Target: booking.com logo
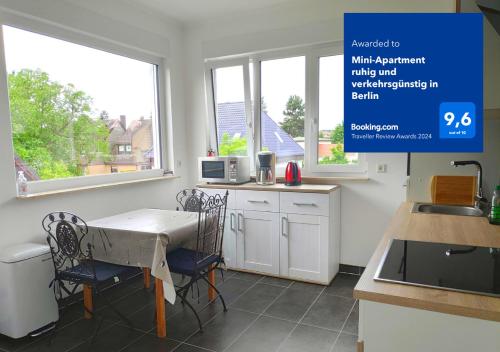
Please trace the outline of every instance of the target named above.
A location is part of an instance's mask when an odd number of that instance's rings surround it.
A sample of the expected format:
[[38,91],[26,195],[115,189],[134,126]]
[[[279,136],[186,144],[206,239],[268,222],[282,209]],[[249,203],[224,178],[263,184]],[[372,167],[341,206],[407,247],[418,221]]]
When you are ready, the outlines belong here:
[[395,124],[384,125],[370,124],[367,123],[363,124],[356,124],[352,123],[351,126],[351,130],[354,131],[378,131],[376,132],[385,131],[398,131],[399,129],[399,125]]

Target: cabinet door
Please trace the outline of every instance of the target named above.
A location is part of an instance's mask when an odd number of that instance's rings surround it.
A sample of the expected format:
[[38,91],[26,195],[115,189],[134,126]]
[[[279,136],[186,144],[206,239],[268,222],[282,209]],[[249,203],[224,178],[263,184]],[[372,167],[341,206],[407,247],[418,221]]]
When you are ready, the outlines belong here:
[[328,217],[313,215],[304,215],[280,213],[280,273],[282,276],[328,283]]
[[237,263],[236,259],[237,255],[237,230],[236,226],[237,222],[236,218],[237,216],[237,212],[231,209],[227,209],[225,222],[224,229],[224,234],[222,248],[223,246],[223,254],[226,266],[229,268],[237,268]]
[[248,270],[277,275],[279,274],[279,213],[252,211],[243,210],[238,212],[237,217],[237,227],[238,231],[237,240],[237,258],[239,267]]

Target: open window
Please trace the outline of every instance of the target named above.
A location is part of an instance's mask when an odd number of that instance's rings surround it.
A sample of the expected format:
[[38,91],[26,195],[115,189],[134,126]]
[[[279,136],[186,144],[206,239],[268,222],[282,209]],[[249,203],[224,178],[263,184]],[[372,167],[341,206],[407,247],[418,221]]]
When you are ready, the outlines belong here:
[[254,155],[261,150],[269,150],[275,152],[277,157],[277,176],[283,176],[286,162],[294,160],[303,166],[304,175],[320,175],[324,173],[340,173],[344,174],[366,172],[365,154],[344,152],[344,135],[343,116],[344,104],[343,51],[342,42],[334,44],[254,54],[236,59],[227,60],[212,59],[207,61],[207,100],[209,116],[208,126],[209,146],[218,151],[219,155],[250,155],[253,164]]
[[218,152],[217,154],[223,156],[249,156],[252,163],[254,154],[253,141],[252,104],[250,97],[249,66],[247,61],[238,61],[220,62],[212,66],[208,63],[207,76],[207,92],[210,130],[209,133],[210,147]]

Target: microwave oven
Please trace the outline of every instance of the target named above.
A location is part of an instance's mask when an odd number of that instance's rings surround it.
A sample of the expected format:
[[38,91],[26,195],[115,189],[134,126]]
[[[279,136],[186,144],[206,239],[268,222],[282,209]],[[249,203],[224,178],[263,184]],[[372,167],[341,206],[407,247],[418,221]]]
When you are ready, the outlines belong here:
[[199,178],[200,182],[227,184],[238,184],[245,183],[250,181],[250,161],[248,156],[219,156],[217,157],[200,157],[198,161]]

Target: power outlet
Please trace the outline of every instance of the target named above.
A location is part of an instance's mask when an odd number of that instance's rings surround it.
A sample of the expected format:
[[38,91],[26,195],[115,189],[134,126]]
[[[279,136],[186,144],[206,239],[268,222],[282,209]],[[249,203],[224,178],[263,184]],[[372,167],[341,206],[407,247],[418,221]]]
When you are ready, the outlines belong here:
[[377,171],[377,173],[386,173],[387,171],[387,164],[378,164],[376,165]]

